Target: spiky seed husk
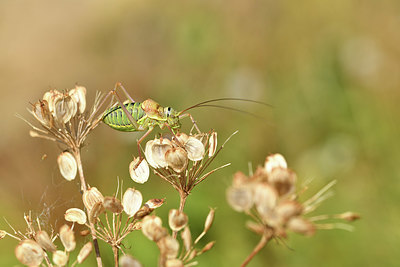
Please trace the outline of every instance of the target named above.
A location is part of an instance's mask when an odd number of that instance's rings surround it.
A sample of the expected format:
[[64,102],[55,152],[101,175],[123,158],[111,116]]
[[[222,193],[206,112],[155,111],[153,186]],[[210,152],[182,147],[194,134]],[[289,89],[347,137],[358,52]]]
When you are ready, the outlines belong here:
[[76,114],[77,110],[77,103],[68,95],[61,98],[58,98],[54,103],[54,116],[57,122],[65,124],[66,123]]
[[132,188],[128,188],[125,192],[123,196],[123,200],[122,202],[125,213],[130,217],[134,216],[136,212],[140,209],[143,200],[141,192]]
[[142,224],[142,230],[143,234],[151,240],[157,242],[162,238],[167,235],[167,233],[166,229],[162,227],[162,221],[159,217],[155,216],[147,216],[143,219]]
[[166,267],[184,267],[184,264],[182,260],[178,259],[168,259],[165,264]]
[[46,231],[41,230],[36,232],[36,236],[35,237],[36,241],[44,250],[52,252],[56,251],[56,247],[53,243],[50,237]]
[[123,211],[123,207],[121,201],[118,199],[117,198],[108,196],[104,198],[103,204],[105,208],[113,213],[118,214],[122,212]]
[[297,179],[296,174],[292,171],[288,169],[279,167],[278,167],[271,169],[271,170],[268,175],[268,182],[273,186],[274,186],[280,196],[283,196],[292,193],[295,189],[295,183]]
[[105,210],[103,203],[104,202],[97,202],[92,208],[89,212],[89,221],[92,223],[96,223],[97,221],[97,219]]
[[174,259],[177,257],[179,250],[179,243],[176,239],[171,236],[167,235],[157,242],[157,244],[159,247],[162,255],[163,255],[168,259]]
[[77,260],[80,265],[90,254],[92,250],[93,246],[92,242],[89,241],[82,247],[77,257]]
[[63,251],[59,250],[58,250],[53,253],[53,261],[55,265],[60,266],[65,266],[67,263],[69,258],[67,253]]
[[78,106],[79,113],[81,114],[85,111],[86,105],[86,88],[82,86],[77,86],[73,89],[69,90],[68,94],[72,97],[77,104]]
[[188,154],[188,158],[192,161],[198,161],[202,160],[204,156],[205,150],[203,143],[199,140],[194,137],[190,136],[184,145],[184,147]]
[[28,239],[21,241],[17,246],[15,250],[15,253],[16,257],[22,264],[30,266],[38,266],[42,263],[44,256],[44,252],[40,245],[36,242],[32,240]]
[[75,238],[73,230],[67,225],[66,224],[62,226],[61,227],[59,233],[60,239],[65,249],[65,250],[69,252],[74,250],[76,246]]
[[249,185],[244,185],[239,187],[235,186],[228,188],[227,193],[227,200],[231,207],[235,210],[239,212],[250,210],[253,205],[253,191],[251,186]]
[[182,229],[187,225],[188,221],[188,217],[184,212],[180,212],[176,209],[171,209],[169,212],[168,222],[171,229],[172,230],[176,232],[180,231]]
[[267,156],[265,161],[264,168],[268,173],[270,173],[272,169],[279,167],[282,168],[286,169],[287,167],[287,163],[284,157],[280,154],[273,154],[269,156]]
[[215,132],[213,131],[210,136],[209,139],[209,143],[208,156],[210,157],[214,156],[215,153],[217,148],[217,132]]
[[180,173],[186,169],[188,162],[188,155],[186,151],[182,148],[180,147],[176,147],[169,149],[165,154],[165,159],[167,163],[168,167],[172,168],[175,172]]
[[76,208],[71,208],[67,210],[64,215],[66,221],[73,222],[75,222],[82,225],[86,223],[87,218],[85,212],[80,209]]
[[315,233],[316,229],[315,225],[313,224],[309,221],[303,218],[299,217],[295,217],[295,218],[290,219],[287,225],[288,225],[288,229],[289,229],[294,232],[299,233],[304,235],[309,236],[313,235]]
[[274,209],[277,203],[278,199],[278,195],[276,191],[272,186],[267,183],[259,183],[254,189],[254,202],[257,210],[262,217],[266,217],[270,216]]
[[58,156],[57,160],[59,168],[61,174],[66,180],[71,181],[75,179],[77,172],[77,164],[74,156],[69,152],[63,152]]
[[83,193],[82,200],[83,198],[83,202],[87,210],[91,211],[91,210],[96,203],[102,203],[104,199],[104,197],[100,191],[95,187],[91,187]]
[[135,157],[129,166],[129,170],[130,176],[133,181],[141,184],[145,183],[148,179],[150,174],[150,170],[146,160],[142,158],[138,157]]
[[120,258],[119,265],[121,267],[142,267],[142,264],[137,260],[130,255],[126,254]]
[[192,238],[189,226],[187,224],[184,229],[181,233],[181,238],[182,238],[185,250],[185,251],[189,251],[192,245]]

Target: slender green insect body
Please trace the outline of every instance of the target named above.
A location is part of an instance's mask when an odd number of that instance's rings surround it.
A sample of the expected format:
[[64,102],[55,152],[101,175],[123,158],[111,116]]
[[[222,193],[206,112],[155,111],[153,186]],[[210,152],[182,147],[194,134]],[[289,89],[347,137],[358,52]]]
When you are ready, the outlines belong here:
[[[103,116],[103,122],[112,128],[120,131],[124,131],[128,132],[139,131],[129,120],[123,109],[119,106],[115,106],[110,108],[106,110]],[[141,102],[136,102],[134,103],[130,103],[124,104],[126,109],[131,115],[136,122],[146,115],[146,114],[141,107]]]

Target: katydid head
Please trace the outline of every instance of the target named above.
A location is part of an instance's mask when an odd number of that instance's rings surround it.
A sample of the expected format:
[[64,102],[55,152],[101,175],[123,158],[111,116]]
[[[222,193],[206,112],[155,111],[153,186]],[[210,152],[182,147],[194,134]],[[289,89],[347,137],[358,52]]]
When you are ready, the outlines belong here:
[[180,125],[179,116],[181,114],[171,107],[165,107],[164,110],[164,115],[167,122],[170,127],[174,129],[179,128],[180,128],[181,124]]

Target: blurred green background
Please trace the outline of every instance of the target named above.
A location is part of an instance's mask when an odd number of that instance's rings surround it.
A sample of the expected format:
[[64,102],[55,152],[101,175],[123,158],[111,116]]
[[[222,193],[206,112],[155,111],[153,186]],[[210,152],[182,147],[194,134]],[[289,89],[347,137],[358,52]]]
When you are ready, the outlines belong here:
[[[334,197],[326,201],[315,214],[330,214],[351,210],[361,213],[363,219],[355,223],[355,231],[351,233],[339,230],[319,231],[310,239],[292,233],[285,244],[271,242],[248,266],[388,266],[397,266],[400,235],[399,191],[400,187],[399,166],[400,34],[400,2],[395,0],[281,1],[234,0],[230,1],[207,0],[183,1],[108,1],[98,0],[42,1],[2,0],[0,5],[0,74],[2,127],[0,142],[0,213],[17,229],[24,230],[23,213],[32,210],[45,223],[43,228],[58,227],[63,223],[63,212],[69,207],[81,207],[78,183],[62,180],[55,161],[60,149],[53,143],[28,137],[29,128],[15,113],[31,118],[26,109],[50,88],[69,89],[77,83],[87,87],[89,104],[93,101],[96,90],[108,92],[117,81],[121,81],[134,98],[139,101],[149,98],[181,110],[202,100],[224,97],[242,97],[266,102],[274,106],[270,108],[240,103],[229,103],[230,106],[258,114],[265,119],[258,119],[234,112],[209,108],[192,110],[202,130],[213,128],[218,131],[220,143],[235,130],[240,130],[222,152],[214,166],[229,162],[233,165],[213,175],[193,190],[186,207],[193,233],[200,234],[209,207],[217,207],[217,212],[213,227],[203,242],[217,240],[215,248],[199,258],[199,266],[238,266],[258,242],[258,237],[244,228],[246,217],[233,211],[225,202],[225,192],[235,171],[248,171],[248,163],[261,164],[269,153],[281,152],[302,181],[313,178],[311,194],[333,179],[338,179]],[[167,203],[156,213],[166,221],[167,210],[178,207],[178,194],[159,178],[153,175],[145,185],[136,185],[129,179],[127,167],[136,149],[135,141],[140,135],[132,133],[120,133],[101,124],[89,138],[83,153],[84,169],[90,185],[98,187],[105,195],[114,194],[118,177],[124,181],[124,186],[140,189],[145,199],[167,197]],[[139,233],[134,233],[126,243],[127,251],[140,259],[145,266],[156,266],[157,247]],[[2,266],[19,265],[14,256],[15,240],[8,238],[0,241],[0,262]],[[106,267],[112,264],[112,251],[103,244],[101,248]],[[0,229],[11,230],[2,219]],[[93,266],[93,257],[84,266]]]

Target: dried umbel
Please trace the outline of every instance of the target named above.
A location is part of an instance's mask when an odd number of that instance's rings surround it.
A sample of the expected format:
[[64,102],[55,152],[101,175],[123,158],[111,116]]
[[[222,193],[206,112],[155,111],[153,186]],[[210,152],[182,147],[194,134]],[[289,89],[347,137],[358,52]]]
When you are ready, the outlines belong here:
[[15,252],[16,257],[22,264],[30,266],[39,266],[42,262],[44,258],[44,252],[39,244],[32,240],[27,239],[20,242],[18,246],[16,247]]

